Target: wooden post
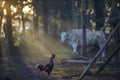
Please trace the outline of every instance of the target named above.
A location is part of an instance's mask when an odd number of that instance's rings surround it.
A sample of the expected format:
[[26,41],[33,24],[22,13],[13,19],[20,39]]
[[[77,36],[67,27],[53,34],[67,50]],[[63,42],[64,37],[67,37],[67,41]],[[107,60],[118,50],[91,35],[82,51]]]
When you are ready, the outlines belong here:
[[101,73],[99,72],[102,71],[107,63],[117,54],[118,54],[118,52],[120,49],[120,43],[118,46],[112,54],[104,63],[99,69],[96,74],[97,74]]
[[107,41],[105,41],[107,42],[103,44],[103,46],[97,53],[91,61],[84,70],[79,77],[78,80],[82,80],[87,72],[89,71],[92,66],[99,56],[108,43],[115,32],[120,26],[120,21],[118,24],[110,34],[108,37]]

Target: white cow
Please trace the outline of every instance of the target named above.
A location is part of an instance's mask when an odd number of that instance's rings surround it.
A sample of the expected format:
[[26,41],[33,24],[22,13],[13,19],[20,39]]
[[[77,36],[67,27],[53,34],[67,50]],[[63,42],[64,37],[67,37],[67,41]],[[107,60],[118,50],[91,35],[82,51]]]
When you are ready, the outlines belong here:
[[[74,53],[78,54],[77,49],[77,45],[78,47],[80,39],[82,36],[82,32],[83,34],[82,29],[73,29],[71,30],[70,30],[66,32],[62,32],[61,35],[61,41],[62,43],[66,42],[70,45],[72,46],[73,50]],[[88,29],[86,29],[86,32],[88,33],[92,32]]]
[[[99,48],[102,48],[103,44],[106,42],[105,35],[102,31],[93,31],[95,32],[87,33],[86,34],[86,44],[87,48],[89,46],[95,45],[93,44],[98,44]],[[82,45],[83,41],[81,40],[84,40],[80,38],[79,40],[79,44],[81,47],[82,48],[84,47]],[[105,52],[104,50],[101,55],[102,58],[105,58],[106,57]],[[81,49],[81,54],[82,52],[83,49]]]
[[[81,51],[80,49],[81,52],[80,52],[82,56],[83,41],[82,32],[83,34],[82,29],[74,29],[66,32],[62,32],[61,37],[61,42],[66,42],[72,46],[73,50],[74,53],[78,53],[77,50],[77,46],[80,45],[81,49],[80,47]],[[88,29],[86,29],[86,46],[90,46],[96,44],[98,44],[100,48],[101,48],[106,40],[105,37],[104,33],[101,31],[95,31],[93,32]],[[106,57],[105,52],[103,51],[101,56],[102,58]]]

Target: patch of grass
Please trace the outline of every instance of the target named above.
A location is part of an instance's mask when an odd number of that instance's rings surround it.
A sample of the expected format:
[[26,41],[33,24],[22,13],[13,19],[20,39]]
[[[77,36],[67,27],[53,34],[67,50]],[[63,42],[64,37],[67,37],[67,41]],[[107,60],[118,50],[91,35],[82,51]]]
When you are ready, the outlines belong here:
[[79,76],[81,72],[82,72],[85,67],[84,66],[79,64],[68,63],[63,65],[62,65],[58,67],[56,67],[53,73],[55,72],[57,75],[60,75],[64,77],[64,76],[75,77]]

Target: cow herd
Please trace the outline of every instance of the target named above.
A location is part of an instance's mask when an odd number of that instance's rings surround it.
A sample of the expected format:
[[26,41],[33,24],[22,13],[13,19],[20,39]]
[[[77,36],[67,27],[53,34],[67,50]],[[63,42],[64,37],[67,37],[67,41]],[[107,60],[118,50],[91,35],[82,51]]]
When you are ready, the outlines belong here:
[[[73,50],[73,53],[78,54],[77,48],[79,44],[80,48],[80,54],[82,57],[83,53],[82,55],[83,51],[83,33],[82,29],[71,29],[73,30],[69,30],[65,32],[62,32],[61,35],[61,42],[64,43],[66,42],[67,43],[72,46]],[[88,29],[86,29],[86,47],[89,46],[91,46],[95,44],[98,44],[99,48],[102,48],[103,44],[106,42],[105,35],[102,31],[94,31],[94,32]],[[105,50],[104,50],[101,55],[102,60],[105,56],[106,58]]]

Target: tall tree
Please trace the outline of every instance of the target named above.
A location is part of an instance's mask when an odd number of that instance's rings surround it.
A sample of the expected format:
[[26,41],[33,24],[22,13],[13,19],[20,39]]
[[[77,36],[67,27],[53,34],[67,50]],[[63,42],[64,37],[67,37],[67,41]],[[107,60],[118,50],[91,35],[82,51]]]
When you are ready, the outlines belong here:
[[[45,22],[44,19],[43,6],[43,0],[32,0],[33,9],[35,13],[33,14],[34,20],[34,29],[37,34],[39,31],[39,16],[41,16],[43,20],[43,27]],[[46,31],[45,29],[44,31]]]
[[37,34],[38,34],[39,30],[39,24],[38,23],[39,19],[38,14],[37,16],[35,12],[33,15],[34,23],[34,29]]
[[120,16],[120,7],[116,5],[119,3],[120,4],[118,0],[112,0],[111,3],[112,7],[111,5],[111,12],[109,20],[110,25],[113,27],[115,27],[119,21],[120,19],[119,20]]
[[43,22],[43,28],[45,33],[48,33],[48,1],[50,0],[32,0],[32,5],[33,3],[34,10],[36,13],[36,15],[41,16],[42,16]]
[[25,24],[24,15],[23,11],[22,11],[24,6],[23,1],[25,0],[21,0],[20,3],[20,9],[22,21],[23,33],[24,35],[25,31]]
[[73,24],[73,28],[78,28],[77,16],[76,13],[77,13],[75,4],[75,0],[70,1],[73,3],[71,3],[72,5],[72,16]]
[[105,19],[105,12],[104,11],[105,7],[104,0],[94,0],[94,4],[95,18],[96,26],[96,30],[100,30],[104,25]]
[[48,7],[47,6],[48,0],[42,0],[43,2],[43,18],[44,28],[44,32],[48,33]]
[[85,57],[86,55],[86,26],[84,25],[85,21],[84,23],[84,17],[86,16],[83,15],[84,11],[84,0],[81,0],[81,25],[83,32],[82,34],[83,36],[82,40],[83,38],[82,42],[83,40],[83,44],[82,55],[83,53]]
[[14,44],[12,32],[12,23],[11,10],[12,0],[6,0],[5,5],[6,11],[7,9],[6,21],[6,25],[4,26],[5,28],[5,35],[7,36],[5,36],[7,39],[7,44],[9,48],[9,50],[13,50]]
[[[1,37],[1,33],[2,23],[3,13],[2,0],[0,2],[0,35]],[[0,41],[0,55],[1,53],[1,39]]]
[[[2,2],[4,1],[1,0],[0,3],[0,31],[1,31],[2,22],[3,14],[3,8],[2,4],[3,6]],[[1,33],[2,32],[0,32],[0,33]]]

